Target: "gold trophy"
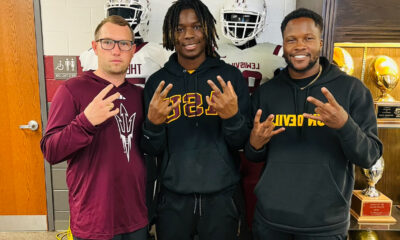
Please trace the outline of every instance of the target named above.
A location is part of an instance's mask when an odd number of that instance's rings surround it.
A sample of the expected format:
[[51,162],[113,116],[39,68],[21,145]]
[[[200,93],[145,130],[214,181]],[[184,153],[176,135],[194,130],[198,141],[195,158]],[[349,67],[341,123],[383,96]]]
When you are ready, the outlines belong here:
[[354,71],[354,63],[353,59],[349,53],[349,52],[344,49],[345,48],[338,47],[334,47],[333,59],[333,63],[338,66],[340,70],[341,70],[349,75],[352,75]]
[[398,83],[399,79],[399,70],[398,66],[395,61],[391,58],[383,55],[378,55],[373,61],[371,66],[371,70],[375,79],[375,83],[381,92],[381,96],[375,101],[375,108],[377,115],[378,124],[400,124],[400,102],[394,99],[389,93],[395,88]]
[[351,214],[357,219],[359,223],[394,223],[397,221],[391,216],[392,206],[392,200],[383,194],[376,190],[375,186],[377,182],[381,179],[384,169],[384,161],[382,157],[377,160],[377,161],[371,168],[367,169],[362,169],[363,175],[367,178],[368,182],[368,187],[363,190],[354,190],[353,193],[351,207]]
[[350,239],[357,240],[379,240],[377,233],[374,231],[368,230],[364,230],[362,231],[358,231],[354,233],[351,233],[350,236],[351,236]]

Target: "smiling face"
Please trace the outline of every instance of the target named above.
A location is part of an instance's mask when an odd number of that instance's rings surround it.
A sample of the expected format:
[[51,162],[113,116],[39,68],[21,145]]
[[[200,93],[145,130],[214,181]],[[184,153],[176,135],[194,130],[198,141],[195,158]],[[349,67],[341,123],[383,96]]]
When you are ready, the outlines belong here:
[[193,9],[185,9],[180,12],[179,20],[179,24],[175,32],[175,46],[174,46],[178,56],[178,62],[183,66],[188,65],[189,61],[191,66],[197,67],[205,60],[206,56],[205,49],[206,43],[203,31],[203,27],[199,21],[197,15]]
[[289,21],[283,33],[283,43],[284,57],[288,65],[289,73],[292,78],[305,78],[318,73],[319,69],[319,58],[322,46],[321,31],[315,24],[315,22],[310,18],[301,17]]
[[[127,51],[121,51],[117,43],[115,45],[113,49],[107,50],[103,49],[100,42],[92,41],[92,47],[97,55],[98,57],[98,71],[102,73],[102,75],[125,75],[135,51],[135,45],[133,45],[131,50]],[[98,39],[109,39],[118,41],[125,40],[132,41],[132,35],[131,31],[128,26],[121,26],[108,22],[101,27],[99,34]]]

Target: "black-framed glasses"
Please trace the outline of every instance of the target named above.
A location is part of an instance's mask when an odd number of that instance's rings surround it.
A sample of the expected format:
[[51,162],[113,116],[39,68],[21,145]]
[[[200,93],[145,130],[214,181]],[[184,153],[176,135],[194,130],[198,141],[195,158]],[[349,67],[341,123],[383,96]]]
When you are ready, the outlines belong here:
[[111,50],[114,48],[116,43],[118,44],[120,50],[123,51],[127,51],[131,50],[134,43],[133,42],[133,41],[126,40],[122,40],[118,41],[110,39],[99,39],[95,41],[98,42],[100,42],[102,49],[107,50]]

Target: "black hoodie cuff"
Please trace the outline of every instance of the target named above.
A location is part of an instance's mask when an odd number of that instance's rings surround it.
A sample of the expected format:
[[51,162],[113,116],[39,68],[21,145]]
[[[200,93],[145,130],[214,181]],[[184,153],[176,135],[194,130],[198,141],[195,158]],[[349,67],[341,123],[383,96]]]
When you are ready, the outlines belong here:
[[245,155],[247,159],[251,161],[256,162],[264,161],[266,156],[267,150],[267,148],[265,144],[261,149],[257,150],[251,146],[250,142],[248,141],[245,146]]
[[354,135],[355,130],[358,126],[356,122],[352,119],[350,115],[349,114],[348,119],[345,124],[344,124],[342,128],[338,129],[337,131],[342,138],[345,139],[352,138]]
[[155,133],[159,133],[163,131],[164,127],[164,124],[158,125],[153,124],[150,120],[149,121],[147,117],[146,117],[144,125],[144,128],[150,131]]
[[230,128],[236,128],[236,127],[241,125],[242,117],[239,111],[236,114],[230,118],[226,119],[223,120],[223,123],[225,127]]

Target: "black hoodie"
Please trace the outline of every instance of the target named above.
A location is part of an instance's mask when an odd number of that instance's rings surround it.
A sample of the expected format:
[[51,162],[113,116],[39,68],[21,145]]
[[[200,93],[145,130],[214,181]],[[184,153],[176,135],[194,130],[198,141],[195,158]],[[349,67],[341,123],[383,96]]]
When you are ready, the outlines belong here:
[[[330,64],[326,58],[320,58],[323,71],[320,77],[314,84],[302,90],[290,78],[286,67],[277,77],[259,87],[252,97],[251,115],[253,119],[258,108],[263,110],[261,121],[264,121],[269,114],[275,114],[274,122],[277,127],[286,127],[285,131],[273,137],[263,149],[255,151],[248,143],[245,148],[247,159],[254,161],[266,161],[266,166],[255,190],[258,201],[256,208],[256,214],[270,227],[278,230],[300,234],[321,235],[346,234],[349,224],[349,216],[350,200],[354,184],[354,164],[366,168],[371,167],[382,154],[382,145],[377,136],[377,127],[372,97],[369,91],[360,80],[347,75],[335,66]],[[342,128],[337,130],[329,128],[321,122],[306,119],[302,117],[303,113],[314,113],[315,106],[306,101],[307,96],[312,96],[323,102],[328,102],[321,91],[321,87],[326,87],[349,115],[348,120]]]
[[[160,81],[164,80],[166,84],[172,83],[173,87],[167,97],[174,101],[180,99],[181,103],[178,109],[173,110],[168,119],[166,124],[154,125],[147,118],[143,128],[142,147],[145,152],[151,155],[162,155],[161,170],[161,181],[163,186],[172,191],[183,194],[194,193],[210,193],[217,192],[238,183],[239,179],[237,150],[244,147],[249,134],[246,118],[249,106],[249,95],[247,87],[240,71],[234,67],[217,58],[207,57],[195,72],[190,75],[177,61],[177,56],[175,52],[164,67],[152,75],[146,83],[144,92],[146,117],[151,99]],[[211,80],[221,89],[220,85],[216,78],[218,74],[226,81],[230,80],[238,97],[239,112],[230,119],[223,120],[207,105],[206,96],[210,96],[212,90],[206,80]]]

